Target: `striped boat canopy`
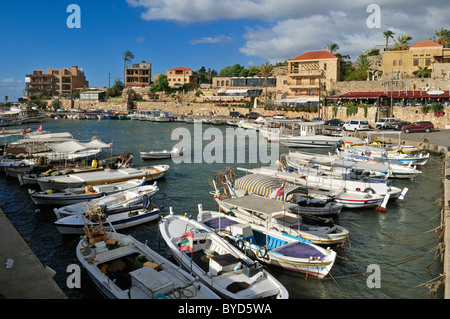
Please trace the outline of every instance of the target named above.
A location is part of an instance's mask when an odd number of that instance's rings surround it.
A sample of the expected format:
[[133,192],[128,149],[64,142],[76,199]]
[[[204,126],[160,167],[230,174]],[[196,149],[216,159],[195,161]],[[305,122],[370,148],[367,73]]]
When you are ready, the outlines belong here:
[[[240,178],[236,179],[234,185],[235,189],[246,190],[249,194],[253,194],[268,198],[273,192],[279,189],[282,185],[282,180],[275,178],[263,175],[255,174],[251,174]],[[284,195],[275,197],[275,199],[281,201],[285,201],[287,196],[292,192],[298,189],[303,189],[302,186],[295,185],[291,183],[285,182]]]

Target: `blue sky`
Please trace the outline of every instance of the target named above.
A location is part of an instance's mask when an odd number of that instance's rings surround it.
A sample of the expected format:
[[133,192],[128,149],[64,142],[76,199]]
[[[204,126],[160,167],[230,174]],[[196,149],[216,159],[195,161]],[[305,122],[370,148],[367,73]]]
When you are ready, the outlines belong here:
[[[371,14],[366,8],[375,1],[321,0],[313,3],[308,0],[102,0],[95,1],[78,0],[25,0],[21,1],[0,1],[0,101],[8,94],[10,102],[15,100],[22,95],[25,75],[35,69],[60,68],[70,67],[75,65],[83,69],[91,86],[107,87],[109,72],[112,80],[123,77],[123,53],[129,49],[135,56],[134,62],[145,60],[152,63],[152,74],[163,73],[172,68],[183,66],[196,70],[203,66],[219,71],[226,66],[238,63],[246,67],[270,61],[274,63],[295,57],[307,51],[322,50],[329,44],[334,42],[339,44],[341,53],[351,55],[353,59],[372,46],[386,43],[381,32],[391,28],[397,35],[406,34],[413,36],[412,43],[431,38],[436,30],[449,27],[447,20],[450,10],[446,0],[425,1],[411,0],[385,0],[377,1],[380,11],[380,27],[368,28],[367,19]],[[65,12],[70,4],[77,4],[81,9],[81,29],[68,29],[66,22],[71,13]]]

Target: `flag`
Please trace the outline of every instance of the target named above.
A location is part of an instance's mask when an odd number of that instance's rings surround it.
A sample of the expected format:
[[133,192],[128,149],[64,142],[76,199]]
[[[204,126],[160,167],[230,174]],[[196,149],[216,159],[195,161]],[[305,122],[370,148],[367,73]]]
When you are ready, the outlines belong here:
[[282,186],[278,189],[271,193],[269,197],[267,198],[272,199],[273,199],[279,196],[283,196],[284,194],[284,189],[285,183],[283,180],[282,185]]
[[31,129],[30,126],[27,127],[22,130],[22,135],[26,135],[25,134],[30,132]]
[[186,232],[188,233],[184,233],[180,238],[179,244],[179,249],[180,251],[184,251],[189,250],[192,254],[193,252],[193,233],[191,232]]
[[112,142],[108,144],[110,148],[113,148],[113,142]]
[[42,132],[43,131],[42,126],[41,124],[37,129],[36,132]]

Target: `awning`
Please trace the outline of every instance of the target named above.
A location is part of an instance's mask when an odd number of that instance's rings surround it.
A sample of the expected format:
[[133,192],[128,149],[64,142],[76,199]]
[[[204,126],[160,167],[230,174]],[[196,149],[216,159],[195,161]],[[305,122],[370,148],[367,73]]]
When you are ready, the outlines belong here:
[[[279,189],[282,185],[282,180],[262,175],[255,174],[251,174],[240,178],[235,181],[235,189],[244,190],[257,195],[268,198],[273,192]],[[273,198],[280,201],[286,200],[286,197],[293,191],[304,187],[285,182],[284,195]]]

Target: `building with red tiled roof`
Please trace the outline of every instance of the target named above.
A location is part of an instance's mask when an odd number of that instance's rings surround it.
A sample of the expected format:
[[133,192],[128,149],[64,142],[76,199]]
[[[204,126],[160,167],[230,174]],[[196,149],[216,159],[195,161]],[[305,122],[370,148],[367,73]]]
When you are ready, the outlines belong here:
[[178,87],[188,83],[197,83],[198,79],[198,77],[197,72],[188,68],[184,67],[179,67],[172,69],[168,70],[166,74],[168,80],[169,86],[174,87]]
[[339,81],[340,67],[341,60],[339,58],[328,51],[324,50],[325,51],[312,51],[304,53],[287,61],[288,63],[287,98],[296,98],[306,100],[315,104],[323,94],[331,83]]
[[450,79],[450,49],[446,48],[442,45],[430,40],[422,40],[409,47],[409,50],[398,50],[386,51],[383,53],[382,62],[380,69],[383,73],[383,79],[388,80],[392,78],[399,79],[405,79],[419,77],[423,76],[420,72],[421,69],[425,68],[430,71],[425,77]]

